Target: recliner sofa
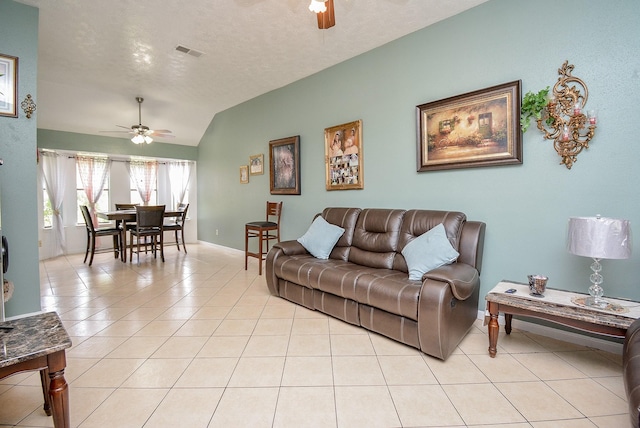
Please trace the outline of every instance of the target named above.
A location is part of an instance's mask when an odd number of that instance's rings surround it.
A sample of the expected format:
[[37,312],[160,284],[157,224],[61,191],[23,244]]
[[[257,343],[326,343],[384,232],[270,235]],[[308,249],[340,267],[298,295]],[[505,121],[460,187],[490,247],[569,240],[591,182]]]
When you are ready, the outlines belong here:
[[[266,282],[271,293],[313,310],[317,310],[416,348],[436,358],[446,359],[464,337],[477,319],[481,268],[486,223],[466,220],[466,215],[460,212],[422,210],[340,208],[325,208],[320,215],[329,223],[343,228],[344,232],[326,260],[315,258],[296,240],[276,243],[267,255],[266,268]],[[402,252],[405,245],[441,223],[444,225],[447,239],[459,255],[456,261],[425,273],[420,280],[409,280],[408,267]]]

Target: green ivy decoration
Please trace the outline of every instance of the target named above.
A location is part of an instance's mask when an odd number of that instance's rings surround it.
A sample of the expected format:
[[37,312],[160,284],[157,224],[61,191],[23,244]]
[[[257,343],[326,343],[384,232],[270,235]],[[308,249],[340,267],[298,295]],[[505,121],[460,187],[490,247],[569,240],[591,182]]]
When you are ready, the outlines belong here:
[[[548,103],[547,97],[549,92],[549,87],[547,86],[546,88],[536,93],[530,91],[525,94],[522,101],[520,123],[523,134],[526,132],[530,124],[530,120],[533,118],[537,120],[542,118],[542,113]],[[546,122],[553,122],[553,118],[548,118]]]

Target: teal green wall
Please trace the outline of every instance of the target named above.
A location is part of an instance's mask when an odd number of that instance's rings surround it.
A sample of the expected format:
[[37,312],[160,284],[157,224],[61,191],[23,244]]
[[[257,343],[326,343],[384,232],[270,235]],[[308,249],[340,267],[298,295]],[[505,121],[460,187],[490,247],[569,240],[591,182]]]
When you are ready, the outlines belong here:
[[148,145],[138,145],[131,143],[130,139],[91,135],[43,129],[38,129],[37,133],[38,139],[38,148],[65,150],[79,152],[91,152],[122,155],[154,157],[161,158],[174,159],[197,160],[198,151],[197,147],[170,144],[155,142]]
[[20,108],[20,103],[30,93],[37,104],[38,9],[7,0],[0,0],[0,53],[18,57],[18,118],[0,117],[0,158],[4,158],[4,165],[0,167],[0,186],[2,213],[2,233],[8,238],[10,249],[10,265],[6,277],[16,285],[12,299],[6,303],[6,317],[40,311],[40,294],[38,264],[38,245],[36,183],[36,134],[37,114],[28,120]]
[[[530,1],[492,0],[473,9],[292,84],[216,114],[199,146],[198,175],[199,189],[199,239],[242,250],[245,222],[263,217],[265,200],[284,200],[282,239],[295,239],[304,233],[314,214],[329,206],[422,208],[465,211],[469,219],[487,222],[482,282],[482,296],[503,278],[525,282],[527,273],[548,274],[550,287],[585,291],[589,284],[590,260],[568,254],[564,244],[568,217],[601,215],[629,219],[640,234],[640,182],[637,119],[640,115],[640,1],[620,0],[613,3],[596,0]],[[589,150],[580,154],[572,170],[566,169],[550,143],[533,127],[524,136],[524,165],[416,173],[416,105],[519,79],[523,81],[523,93],[555,84],[558,70],[565,60],[575,65],[574,75],[585,80],[589,89],[588,107],[599,109],[599,127]],[[324,128],[362,118],[365,174],[363,190],[325,191]],[[269,195],[269,174],[250,177],[250,184],[239,184],[239,166],[248,164],[249,156],[263,152],[268,160],[268,141],[294,135],[301,136],[301,196]],[[636,246],[631,260],[605,260],[603,269],[605,294],[640,300],[640,247]]]

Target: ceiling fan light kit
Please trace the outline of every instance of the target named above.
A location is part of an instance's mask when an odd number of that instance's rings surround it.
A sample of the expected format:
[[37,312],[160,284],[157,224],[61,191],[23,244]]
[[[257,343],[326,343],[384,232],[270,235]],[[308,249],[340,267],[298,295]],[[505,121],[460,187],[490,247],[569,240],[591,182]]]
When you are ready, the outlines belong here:
[[324,0],[311,0],[311,2],[309,6],[309,9],[311,12],[318,13],[326,12],[327,8]]

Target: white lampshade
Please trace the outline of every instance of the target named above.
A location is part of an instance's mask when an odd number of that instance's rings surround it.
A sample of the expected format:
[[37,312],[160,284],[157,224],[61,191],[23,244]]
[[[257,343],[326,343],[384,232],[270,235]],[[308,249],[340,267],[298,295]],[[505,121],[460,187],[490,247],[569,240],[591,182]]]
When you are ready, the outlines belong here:
[[588,257],[596,259],[628,259],[631,255],[631,233],[630,222],[627,220],[608,218],[598,216],[596,217],[570,217],[568,227],[567,248],[570,253],[580,256]]
[[145,142],[144,136],[139,134],[138,134],[131,138],[131,141],[135,144],[140,144]]
[[311,2],[309,6],[309,10],[312,12],[317,13],[322,13],[326,12],[327,8],[325,4],[326,0],[311,0]]

